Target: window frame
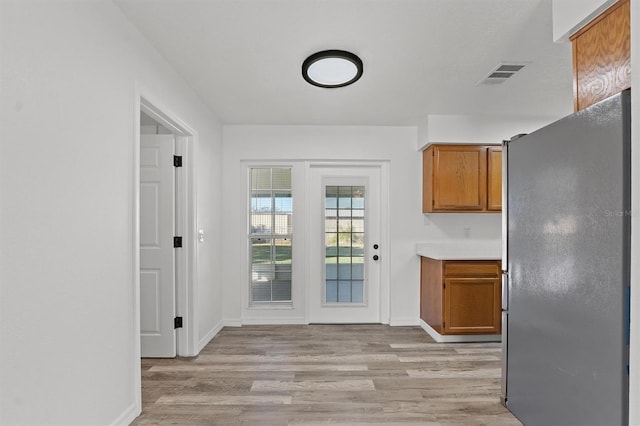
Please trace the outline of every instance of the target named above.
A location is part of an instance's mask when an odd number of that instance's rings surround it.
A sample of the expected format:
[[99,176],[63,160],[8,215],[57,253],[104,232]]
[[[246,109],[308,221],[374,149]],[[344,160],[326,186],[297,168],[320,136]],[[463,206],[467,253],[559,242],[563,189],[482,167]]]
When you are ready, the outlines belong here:
[[[273,308],[282,307],[289,308],[293,307],[294,291],[294,257],[293,253],[294,241],[293,229],[294,207],[294,197],[293,184],[294,168],[292,164],[272,165],[252,164],[247,166],[247,225],[246,229],[247,235],[247,262],[248,270],[247,303],[249,308]],[[270,300],[254,300],[254,263],[253,240],[259,238],[270,240],[270,251],[272,272],[275,276],[278,263],[276,258],[274,240],[289,240],[291,264],[289,272],[289,300],[273,300],[274,290],[274,279],[269,280]],[[254,232],[252,218],[254,217],[253,206],[254,193],[269,193],[270,202],[269,219],[271,227],[270,232]],[[277,233],[277,200],[276,193],[288,192],[291,205],[288,216],[285,233]],[[253,171],[259,169],[270,169],[270,179],[269,188],[253,188]],[[273,173],[274,169],[285,169],[289,171],[289,188],[274,188],[273,181]]]

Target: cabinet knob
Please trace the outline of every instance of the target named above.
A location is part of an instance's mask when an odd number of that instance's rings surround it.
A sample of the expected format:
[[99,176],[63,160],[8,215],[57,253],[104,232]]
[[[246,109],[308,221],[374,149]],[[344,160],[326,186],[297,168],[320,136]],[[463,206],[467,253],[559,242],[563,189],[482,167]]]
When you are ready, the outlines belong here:
[[379,256],[378,255],[374,255],[373,258],[374,262],[375,261],[379,260]]
[[374,244],[373,246],[374,247],[372,248],[377,250],[379,247],[379,245],[378,244]]

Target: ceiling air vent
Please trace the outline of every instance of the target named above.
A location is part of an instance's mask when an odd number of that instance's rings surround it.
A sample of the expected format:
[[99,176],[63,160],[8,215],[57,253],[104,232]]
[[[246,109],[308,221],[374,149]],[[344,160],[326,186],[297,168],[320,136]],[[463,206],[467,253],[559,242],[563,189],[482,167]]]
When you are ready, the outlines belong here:
[[492,71],[479,82],[478,85],[483,84],[489,84],[489,85],[502,83],[511,77],[523,68],[529,63],[525,62],[519,62],[517,63],[512,62],[508,63],[501,63],[494,67]]

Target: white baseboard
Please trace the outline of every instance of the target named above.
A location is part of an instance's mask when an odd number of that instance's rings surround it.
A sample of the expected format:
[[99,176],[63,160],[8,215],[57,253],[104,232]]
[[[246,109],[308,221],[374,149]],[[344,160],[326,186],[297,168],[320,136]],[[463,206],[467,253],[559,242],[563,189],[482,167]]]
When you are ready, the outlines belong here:
[[141,413],[141,407],[138,407],[136,403],[134,402],[119,416],[112,422],[109,424],[116,426],[126,426],[132,423]]
[[389,322],[390,327],[391,326],[416,326],[420,325],[419,323],[419,319],[413,318],[391,318]]
[[246,317],[241,319],[242,325],[304,325],[308,324],[304,317],[282,317],[260,318],[256,318]]
[[241,327],[242,325],[242,321],[239,319],[223,319],[223,326],[232,327]]
[[197,353],[200,353],[205,346],[214,338],[223,327],[224,326],[224,322],[225,321],[221,320],[203,337],[199,340]]
[[501,342],[501,335],[441,335],[424,321],[425,320],[420,319],[420,327],[431,337],[438,343],[452,343],[475,342]]
[[[236,327],[240,327],[243,325],[306,325],[308,323],[304,317],[272,317],[268,318],[260,317],[247,317],[240,319],[223,319],[223,326]],[[390,319],[389,324],[391,326],[419,326],[421,320],[413,318],[397,318],[395,319]]]

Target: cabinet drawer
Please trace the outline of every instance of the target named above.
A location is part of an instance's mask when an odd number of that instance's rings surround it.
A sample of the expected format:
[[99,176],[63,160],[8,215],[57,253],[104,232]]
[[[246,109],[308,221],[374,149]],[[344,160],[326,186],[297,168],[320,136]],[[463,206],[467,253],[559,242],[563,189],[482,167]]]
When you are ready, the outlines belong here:
[[445,262],[444,271],[445,276],[450,277],[462,277],[466,276],[479,277],[496,277],[500,275],[500,270],[499,263],[494,261],[480,262],[469,261],[459,262],[450,262]]

